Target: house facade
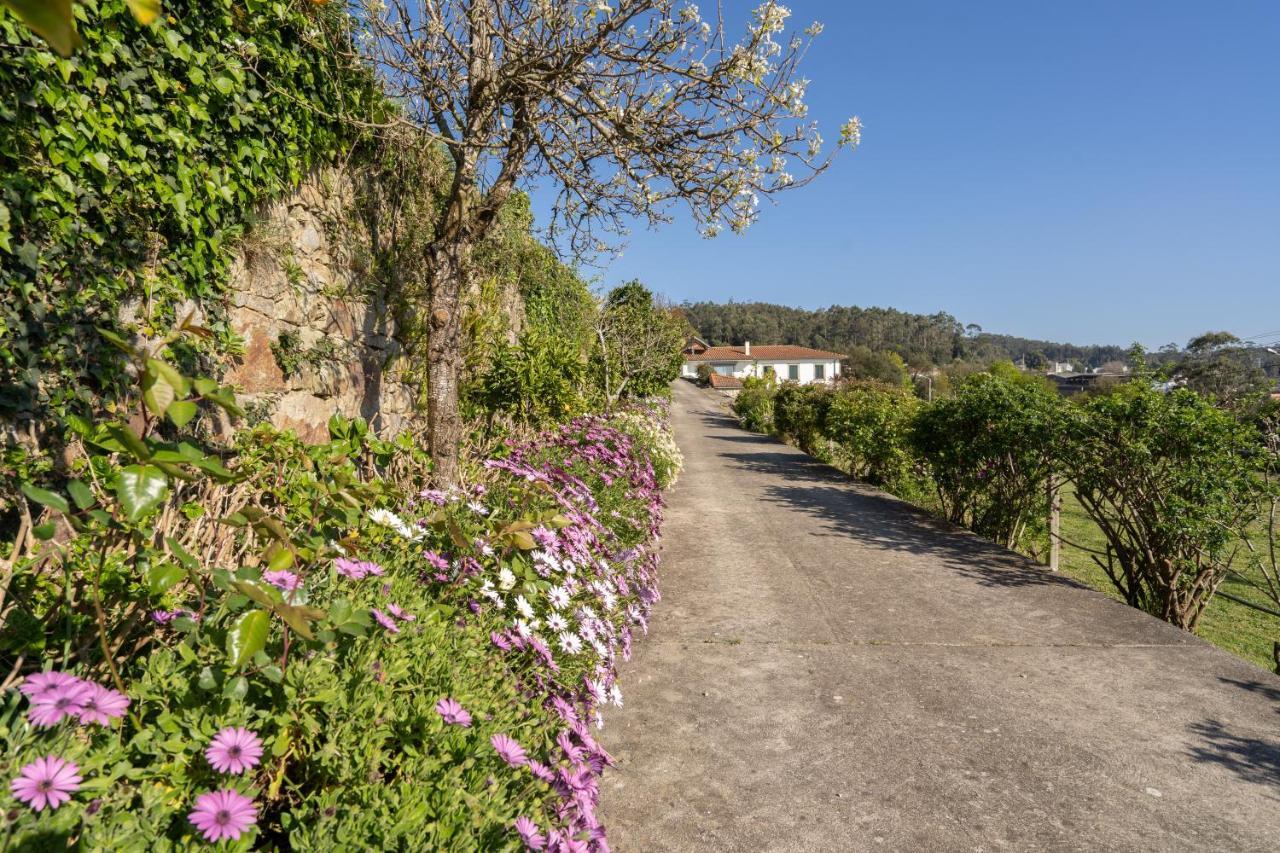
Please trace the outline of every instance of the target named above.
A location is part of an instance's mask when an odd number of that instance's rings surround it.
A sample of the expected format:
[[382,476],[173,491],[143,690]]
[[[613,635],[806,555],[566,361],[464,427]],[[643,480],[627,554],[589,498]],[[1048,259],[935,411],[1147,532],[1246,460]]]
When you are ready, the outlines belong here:
[[749,376],[763,377],[771,371],[779,382],[793,381],[801,384],[830,383],[837,379],[844,355],[805,347],[786,345],[771,345],[753,346],[749,341],[740,346],[690,347],[685,349],[682,377],[696,378],[700,364],[708,364],[713,374],[740,380]]

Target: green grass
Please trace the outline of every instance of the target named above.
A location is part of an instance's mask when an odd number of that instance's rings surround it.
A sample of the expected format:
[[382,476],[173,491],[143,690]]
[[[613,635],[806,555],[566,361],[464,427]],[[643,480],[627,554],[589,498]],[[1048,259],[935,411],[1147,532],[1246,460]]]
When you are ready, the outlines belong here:
[[[1197,634],[1212,643],[1268,670],[1274,669],[1273,643],[1280,640],[1280,618],[1253,609],[1216,595],[1211,601],[1202,617]],[[1061,533],[1065,539],[1089,548],[1104,550],[1105,542],[1101,532],[1087,515],[1073,493],[1069,490],[1063,494]],[[1105,573],[1083,549],[1063,544],[1060,568],[1064,574],[1087,584],[1121,601],[1121,596]],[[1275,605],[1243,579],[1230,577],[1220,586],[1219,590],[1276,610]]]

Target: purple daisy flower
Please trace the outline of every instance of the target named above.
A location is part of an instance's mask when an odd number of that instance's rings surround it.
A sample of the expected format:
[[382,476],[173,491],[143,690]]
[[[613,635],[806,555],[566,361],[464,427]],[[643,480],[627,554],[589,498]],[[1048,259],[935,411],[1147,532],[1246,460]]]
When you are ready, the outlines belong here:
[[385,613],[380,610],[372,607],[370,611],[376,621],[386,630],[390,633],[399,633],[399,627],[393,619]]
[[265,582],[274,586],[284,593],[289,593],[297,590],[301,583],[299,576],[287,570],[282,570],[278,571],[268,571],[263,573],[262,578]]
[[469,712],[456,700],[450,697],[446,697],[439,700],[434,708],[447,724],[469,727],[473,721]]
[[243,727],[228,727],[217,733],[211,741],[205,752],[206,757],[213,768],[218,771],[235,774],[241,774],[259,764],[263,750],[262,742],[257,734]]
[[499,733],[491,737],[491,744],[503,760],[510,766],[520,766],[526,764],[528,760],[525,752],[519,743],[505,734]]
[[118,691],[95,684],[90,684],[82,697],[82,706],[77,715],[79,720],[83,724],[95,723],[101,725],[108,725],[112,719],[117,719],[123,716],[130,703],[130,699]]
[[550,783],[554,781],[556,777],[554,771],[546,765],[534,760],[529,760],[528,766],[532,774],[538,779],[545,782]]
[[30,699],[34,701],[45,695],[69,684],[79,683],[81,679],[68,673],[53,671],[45,671],[29,675],[18,689]]
[[27,716],[31,723],[40,727],[50,727],[68,717],[75,717],[83,710],[85,701],[91,685],[78,680],[66,683],[43,694],[38,699],[33,700]]
[[205,793],[196,798],[194,810],[188,815],[189,821],[201,831],[206,841],[215,843],[224,839],[236,840],[257,821],[257,810],[251,799],[231,789],[224,789]]
[[383,568],[375,562],[353,560],[348,558],[338,558],[333,562],[338,573],[353,580],[360,580],[369,576],[382,576],[384,572]]
[[416,616],[403,610],[397,604],[391,603],[387,606],[389,614],[399,620],[409,622],[415,621]]
[[540,832],[536,823],[528,817],[522,816],[515,820],[514,825],[522,840],[529,850],[539,851],[545,847],[546,840]]
[[78,790],[82,777],[78,775],[78,765],[56,756],[48,755],[22,767],[19,776],[11,781],[10,790],[17,799],[29,805],[38,813],[47,807],[52,811],[70,799],[71,794]]

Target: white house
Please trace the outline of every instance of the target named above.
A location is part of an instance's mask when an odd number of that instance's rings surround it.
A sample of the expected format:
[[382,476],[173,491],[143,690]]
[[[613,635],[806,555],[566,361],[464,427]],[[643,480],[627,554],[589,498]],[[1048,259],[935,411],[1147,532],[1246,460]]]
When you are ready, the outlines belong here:
[[[682,376],[695,379],[699,365],[707,363],[714,374],[739,380],[748,376],[763,377],[771,370],[779,382],[793,381],[805,384],[833,382],[839,375],[843,354],[790,345],[771,345],[753,346],[749,341],[740,346],[690,347],[685,350]],[[741,383],[716,382],[717,387],[727,387]]]

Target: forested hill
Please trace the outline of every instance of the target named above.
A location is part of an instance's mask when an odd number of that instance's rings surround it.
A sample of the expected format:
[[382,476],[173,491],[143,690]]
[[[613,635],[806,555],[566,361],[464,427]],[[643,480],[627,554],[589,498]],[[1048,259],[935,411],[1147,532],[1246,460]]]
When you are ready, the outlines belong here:
[[729,303],[687,302],[681,306],[689,322],[699,335],[714,345],[738,344],[748,340],[760,344],[793,344],[848,353],[861,346],[874,351],[894,351],[912,365],[946,364],[956,360],[983,360],[1040,355],[1050,360],[1071,362],[1075,367],[1096,366],[1125,356],[1124,346],[1080,346],[986,333],[975,325],[965,325],[946,312],[924,315],[877,307],[837,306],[813,310],[756,302]]

